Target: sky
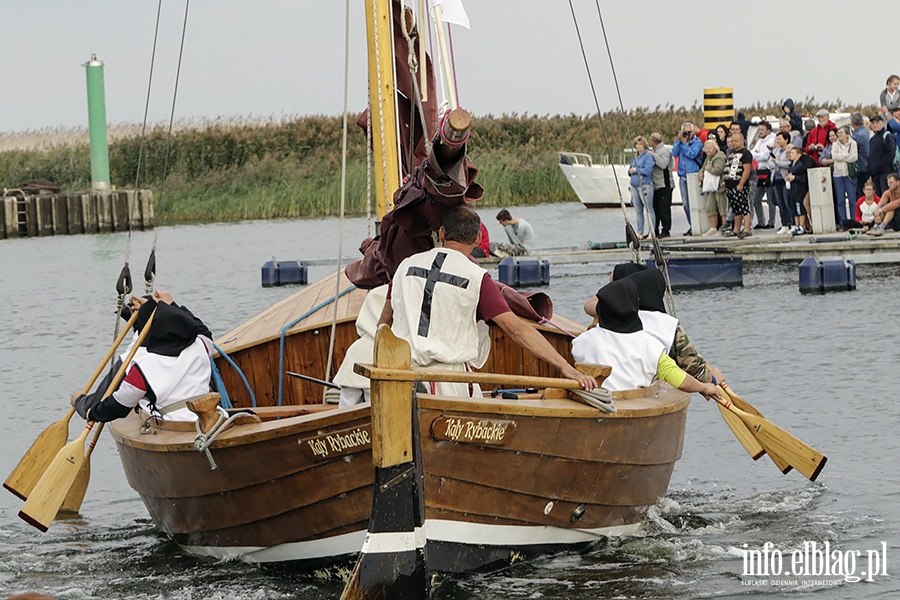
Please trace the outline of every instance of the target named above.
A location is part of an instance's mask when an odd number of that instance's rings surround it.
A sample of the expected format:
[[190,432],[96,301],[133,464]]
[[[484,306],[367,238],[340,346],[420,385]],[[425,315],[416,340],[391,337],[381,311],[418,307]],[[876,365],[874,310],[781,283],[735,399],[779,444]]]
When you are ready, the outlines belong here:
[[[737,106],[792,97],[875,104],[888,74],[900,71],[896,53],[864,50],[877,42],[868,36],[891,35],[869,21],[884,3],[862,1],[852,4],[862,20],[840,19],[849,10],[845,2],[834,0],[783,2],[764,0],[710,4],[696,0],[636,2],[625,0],[600,2],[625,108],[664,105],[687,106],[701,101],[704,87],[733,87]],[[262,118],[317,114],[340,115],[343,104],[346,4],[343,0],[193,0],[190,4],[175,118],[183,122],[236,117]],[[105,64],[107,119],[112,124],[139,123],[143,120],[158,0],[0,0],[0,20],[7,30],[0,70],[0,133],[87,126],[84,64],[94,52]],[[471,30],[454,27],[452,34],[459,84],[460,104],[475,114],[592,114],[595,108],[568,0],[463,0],[471,22]],[[150,122],[169,121],[186,0],[163,0],[149,115]],[[602,110],[614,109],[618,102],[594,0],[572,0]],[[366,104],[363,0],[350,0],[350,112],[360,111]]]

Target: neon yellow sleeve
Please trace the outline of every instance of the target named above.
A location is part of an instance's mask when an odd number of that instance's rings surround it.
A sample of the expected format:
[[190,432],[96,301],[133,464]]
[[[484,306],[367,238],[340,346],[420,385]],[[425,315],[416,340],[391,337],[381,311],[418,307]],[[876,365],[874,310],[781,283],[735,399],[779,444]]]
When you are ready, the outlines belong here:
[[658,364],[657,375],[659,379],[668,383],[678,389],[687,376],[687,373],[677,366],[675,362],[667,353],[663,352],[660,356]]

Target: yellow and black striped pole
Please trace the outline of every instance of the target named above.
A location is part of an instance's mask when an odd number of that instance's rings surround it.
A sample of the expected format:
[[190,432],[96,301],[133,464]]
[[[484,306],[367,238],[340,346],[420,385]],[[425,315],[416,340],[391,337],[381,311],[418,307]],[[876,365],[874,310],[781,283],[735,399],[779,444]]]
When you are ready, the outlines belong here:
[[727,127],[734,120],[735,116],[733,101],[733,88],[729,87],[723,87],[719,88],[704,88],[704,127],[710,130],[716,128],[719,124],[723,124]]

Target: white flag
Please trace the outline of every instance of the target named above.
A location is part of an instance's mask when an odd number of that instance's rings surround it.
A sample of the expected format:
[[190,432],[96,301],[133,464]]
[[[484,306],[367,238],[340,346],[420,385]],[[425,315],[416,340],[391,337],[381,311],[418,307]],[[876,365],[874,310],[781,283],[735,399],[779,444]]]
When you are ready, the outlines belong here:
[[432,15],[434,7],[441,5],[442,22],[450,24],[450,23],[459,25],[467,29],[470,29],[469,19],[464,8],[461,0],[430,0]]

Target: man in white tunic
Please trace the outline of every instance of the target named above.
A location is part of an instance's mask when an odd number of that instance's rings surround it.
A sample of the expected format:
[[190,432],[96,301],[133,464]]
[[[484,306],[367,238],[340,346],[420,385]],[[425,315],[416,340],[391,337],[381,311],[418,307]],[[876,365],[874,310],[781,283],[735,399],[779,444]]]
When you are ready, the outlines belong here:
[[[151,296],[131,299],[140,313],[134,324],[135,333],[130,345],[116,360],[113,368],[93,393],[86,395],[72,394],[72,403],[81,417],[91,421],[106,422],[125,417],[137,406],[147,416],[182,421],[195,421],[197,416],[184,406],[174,407],[183,400],[208,393],[210,389],[212,336],[205,324],[185,307],[175,303],[170,293],[159,290]],[[136,352],[118,388],[109,396],[103,397],[113,377],[134,344],[155,308],[156,312],[148,334]]]
[[[493,321],[520,345],[539,358],[558,368],[563,377],[577,380],[586,391],[597,387],[596,381],[576,370],[532,327],[513,314],[488,272],[469,258],[472,248],[480,241],[480,218],[473,210],[459,206],[449,212],[438,233],[442,246],[412,256],[401,262],[396,272],[380,322],[390,324],[394,334],[410,343],[413,365],[463,371],[483,366],[491,349],[485,321]],[[429,392],[441,394],[479,397],[481,393],[477,385],[441,383],[432,383]]]
[[610,376],[603,382],[603,387],[611,391],[618,391],[650,386],[658,378],[683,391],[700,393],[707,398],[713,396],[724,399],[717,387],[711,383],[702,383],[679,368],[667,353],[664,344],[645,331],[638,313],[639,305],[637,286],[627,278],[612,282],[597,291],[597,308],[598,326],[579,335],[573,342],[573,355],[578,362],[609,365],[613,368]]

